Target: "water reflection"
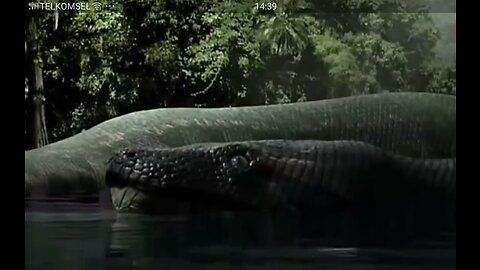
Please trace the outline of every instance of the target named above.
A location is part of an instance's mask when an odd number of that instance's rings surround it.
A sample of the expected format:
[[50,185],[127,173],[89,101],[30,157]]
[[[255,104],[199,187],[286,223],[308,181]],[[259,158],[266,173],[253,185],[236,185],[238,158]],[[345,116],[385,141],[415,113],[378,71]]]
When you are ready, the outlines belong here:
[[270,216],[245,214],[237,215],[218,215],[189,217],[158,217],[133,214],[117,214],[95,206],[78,205],[76,210],[71,206],[48,211],[39,209],[26,211],[25,218],[26,269],[226,269],[319,269],[323,267],[341,269],[455,269],[455,234],[434,241],[422,242],[418,241],[403,249],[371,248],[360,248],[349,243],[349,238],[327,226],[316,230],[307,224],[302,224],[296,220]]

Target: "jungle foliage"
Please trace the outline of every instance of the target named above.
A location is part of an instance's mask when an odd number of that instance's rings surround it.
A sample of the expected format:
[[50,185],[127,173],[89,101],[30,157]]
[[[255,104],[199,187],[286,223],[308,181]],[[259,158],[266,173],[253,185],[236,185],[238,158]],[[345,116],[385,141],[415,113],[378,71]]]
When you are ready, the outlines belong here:
[[[70,136],[109,118],[134,111],[153,108],[186,106],[207,107],[236,106],[296,102],[371,93],[405,91],[423,91],[455,94],[456,63],[438,60],[438,42],[442,39],[441,32],[424,6],[415,1],[395,0],[277,0],[276,10],[256,10],[253,3],[262,1],[238,0],[225,1],[217,0],[96,0],[114,7],[83,11],[60,11],[57,21],[53,12],[30,12],[37,22],[39,56],[42,67],[45,92],[45,112],[50,142]],[[454,26],[445,23],[446,28]]]

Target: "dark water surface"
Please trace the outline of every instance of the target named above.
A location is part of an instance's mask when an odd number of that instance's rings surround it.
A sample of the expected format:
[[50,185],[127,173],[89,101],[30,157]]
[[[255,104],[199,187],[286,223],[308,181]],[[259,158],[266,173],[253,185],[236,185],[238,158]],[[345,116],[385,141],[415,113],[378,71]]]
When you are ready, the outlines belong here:
[[190,217],[159,217],[135,214],[118,214],[94,204],[63,203],[47,204],[38,203],[25,210],[25,259],[26,269],[90,269],[288,269],[455,269],[456,259],[455,234],[448,234],[436,240],[422,241],[414,241],[406,248],[389,248],[357,247],[345,241],[340,241],[341,236],[333,234],[313,237],[309,225],[286,219],[280,221],[274,218],[249,214],[230,214]]

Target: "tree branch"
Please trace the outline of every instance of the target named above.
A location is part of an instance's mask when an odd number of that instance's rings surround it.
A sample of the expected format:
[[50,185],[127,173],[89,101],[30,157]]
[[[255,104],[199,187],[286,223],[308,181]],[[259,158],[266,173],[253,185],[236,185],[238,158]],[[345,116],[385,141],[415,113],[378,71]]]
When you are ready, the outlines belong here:
[[190,95],[195,97],[199,95],[204,94],[212,87],[214,83],[217,79],[217,78],[220,73],[220,71],[218,71],[215,75],[214,77],[206,88],[200,91],[194,93],[190,93],[192,94]]

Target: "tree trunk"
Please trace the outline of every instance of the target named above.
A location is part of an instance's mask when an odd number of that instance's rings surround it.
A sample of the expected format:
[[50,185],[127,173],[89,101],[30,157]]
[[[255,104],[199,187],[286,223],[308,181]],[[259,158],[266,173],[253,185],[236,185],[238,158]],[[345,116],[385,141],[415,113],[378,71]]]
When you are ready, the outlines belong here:
[[26,75],[28,82],[28,90],[26,104],[26,148],[29,149],[38,148],[48,144],[44,105],[45,101],[45,94],[43,82],[42,71],[38,50],[38,35],[33,14],[27,19],[26,48]]

